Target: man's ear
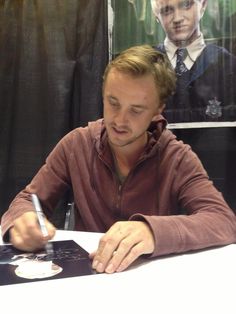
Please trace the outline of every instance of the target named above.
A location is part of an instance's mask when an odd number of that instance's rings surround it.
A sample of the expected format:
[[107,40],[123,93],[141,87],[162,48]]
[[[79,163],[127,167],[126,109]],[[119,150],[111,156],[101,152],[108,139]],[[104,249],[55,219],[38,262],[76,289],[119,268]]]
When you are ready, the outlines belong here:
[[162,105],[161,103],[159,107],[158,108],[158,114],[161,114],[163,111],[166,105],[164,102]]
[[208,3],[208,0],[202,0],[201,16],[202,18],[203,16],[205,11]]
[[164,104],[160,104],[157,110],[155,115],[154,115],[152,119],[153,121],[156,120],[156,119],[163,111],[166,105],[163,103]]

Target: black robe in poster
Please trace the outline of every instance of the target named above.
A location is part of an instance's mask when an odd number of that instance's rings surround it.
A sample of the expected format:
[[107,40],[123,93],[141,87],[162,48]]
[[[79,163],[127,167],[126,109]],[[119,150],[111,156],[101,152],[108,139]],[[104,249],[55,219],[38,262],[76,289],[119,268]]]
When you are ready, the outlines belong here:
[[[200,122],[209,121],[213,122],[228,121],[236,121],[236,57],[228,52],[225,48],[213,44],[209,44],[205,48],[194,64],[192,68],[184,74],[185,76],[181,84],[178,77],[176,93],[168,99],[165,109],[163,114],[169,123],[190,122]],[[157,46],[158,50],[165,53],[164,44]]]

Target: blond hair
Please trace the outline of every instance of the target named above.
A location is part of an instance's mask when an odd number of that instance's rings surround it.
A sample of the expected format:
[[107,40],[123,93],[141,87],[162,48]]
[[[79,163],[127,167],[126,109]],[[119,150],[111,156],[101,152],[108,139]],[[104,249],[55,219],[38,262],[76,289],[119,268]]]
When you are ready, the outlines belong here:
[[103,87],[105,83],[108,75],[111,69],[115,69],[121,72],[127,74],[134,77],[140,77],[151,74],[153,76],[155,83],[160,99],[160,103],[164,104],[169,96],[175,91],[175,86],[176,78],[175,73],[170,63],[165,55],[148,45],[142,45],[140,46],[135,46],[128,49],[119,54],[116,58],[109,63],[106,68],[103,79]]
[[[152,10],[155,16],[157,17],[159,10],[158,11],[158,6],[157,4],[158,0],[151,0],[151,4]],[[207,4],[207,0],[196,0],[199,2],[203,4],[203,6],[206,6]]]

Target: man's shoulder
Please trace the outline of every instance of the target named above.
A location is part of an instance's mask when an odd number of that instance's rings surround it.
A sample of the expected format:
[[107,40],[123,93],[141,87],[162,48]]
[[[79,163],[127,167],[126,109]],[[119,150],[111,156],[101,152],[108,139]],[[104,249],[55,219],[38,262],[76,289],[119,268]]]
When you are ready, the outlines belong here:
[[214,69],[219,70],[219,68],[226,73],[231,72],[235,69],[236,65],[236,57],[223,47],[218,46],[214,44],[208,44],[197,59],[192,69],[193,74],[194,73],[198,73],[198,76],[203,73],[205,73],[208,69],[209,71],[208,72],[215,76]]
[[171,160],[174,155],[173,152],[177,153],[178,152],[181,154],[185,154],[185,152],[191,150],[191,146],[180,139],[176,137],[172,130],[168,125],[162,133],[159,140],[159,145],[162,151],[171,155]]
[[62,138],[60,142],[69,145],[78,141],[82,144],[81,140],[82,141],[92,141],[95,139],[100,138],[101,133],[104,127],[103,119],[99,119],[97,120],[88,122],[87,125],[83,126],[79,126],[75,128],[69,132]]
[[99,132],[100,134],[102,127],[103,129],[104,124],[104,120],[101,118],[93,121],[89,121],[87,124],[87,125],[82,126],[78,126],[72,130],[66,135],[69,136],[73,136],[73,134],[79,134],[77,133],[84,134],[91,132],[95,134]]
[[166,53],[166,49],[165,48],[164,43],[161,43],[155,46],[152,47],[158,51],[163,52],[161,53]]
[[207,44],[205,48],[202,53],[205,56],[203,57],[207,57],[211,59],[214,58],[220,58],[236,60],[236,57],[225,48],[221,46],[219,46],[215,44]]

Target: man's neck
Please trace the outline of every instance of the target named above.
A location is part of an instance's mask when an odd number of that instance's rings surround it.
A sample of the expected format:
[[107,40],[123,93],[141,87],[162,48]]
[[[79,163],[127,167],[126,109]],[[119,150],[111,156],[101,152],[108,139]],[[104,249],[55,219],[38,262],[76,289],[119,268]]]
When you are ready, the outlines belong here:
[[130,145],[123,146],[121,147],[110,144],[116,163],[119,168],[120,172],[124,175],[127,176],[132,167],[134,166],[144,151],[147,143],[148,136],[146,133],[145,140],[143,141],[143,145],[140,145],[140,144],[136,147],[134,142]]

